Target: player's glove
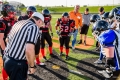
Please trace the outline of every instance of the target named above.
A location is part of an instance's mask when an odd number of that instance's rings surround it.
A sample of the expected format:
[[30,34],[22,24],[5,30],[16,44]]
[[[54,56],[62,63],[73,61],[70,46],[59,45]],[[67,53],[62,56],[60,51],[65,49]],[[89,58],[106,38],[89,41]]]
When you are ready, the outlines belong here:
[[63,37],[60,35],[60,33],[57,29],[56,32],[59,37]]
[[59,37],[60,35],[60,33],[57,29],[56,32]]
[[98,41],[98,37],[100,33],[97,31],[95,31],[91,34],[95,37],[96,41]]
[[70,36],[74,35],[73,34],[73,32],[71,32],[67,35]]

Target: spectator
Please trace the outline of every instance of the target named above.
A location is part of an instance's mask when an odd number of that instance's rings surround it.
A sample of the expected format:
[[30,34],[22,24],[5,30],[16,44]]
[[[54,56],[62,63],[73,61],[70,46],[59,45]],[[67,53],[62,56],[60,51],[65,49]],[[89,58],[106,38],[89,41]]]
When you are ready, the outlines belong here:
[[88,31],[90,24],[90,20],[91,14],[89,14],[89,9],[87,8],[86,7],[85,12],[82,17],[83,19],[82,23],[83,25],[80,31],[80,41],[77,43],[80,44],[82,43],[82,36],[84,33],[84,45],[86,45],[86,39]]
[[73,51],[75,48],[76,40],[78,32],[78,28],[81,28],[82,26],[82,16],[79,12],[80,6],[79,5],[75,5],[74,10],[69,12],[70,19],[73,19],[75,22],[75,30],[73,35],[72,46]]
[[[8,4],[4,4],[3,6],[2,4],[2,11],[1,12],[2,16],[0,18],[0,47],[2,55],[2,58],[4,54],[4,50],[6,45],[7,36],[9,33],[12,27],[16,21],[16,19],[15,10],[13,6]],[[5,68],[2,69],[2,74],[3,80],[7,80],[8,76],[6,73],[7,72],[3,69]]]
[[103,7],[100,7],[98,11],[99,11],[99,15],[101,18],[102,20],[102,16],[105,12]]

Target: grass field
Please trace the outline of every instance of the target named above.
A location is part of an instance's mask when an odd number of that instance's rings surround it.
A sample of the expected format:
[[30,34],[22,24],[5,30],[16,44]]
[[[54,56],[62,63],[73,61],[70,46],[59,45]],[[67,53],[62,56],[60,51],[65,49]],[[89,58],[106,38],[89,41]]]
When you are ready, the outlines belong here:
[[[70,56],[74,59],[75,59],[75,61],[73,60],[69,60],[65,62],[68,64],[68,68],[72,70],[76,70],[76,66],[79,60],[86,58],[99,57],[95,55],[90,55],[92,54],[88,55],[84,54],[80,53],[82,54],[77,54],[73,52],[72,51],[71,49],[69,55]],[[66,80],[90,80],[90,79],[84,76],[78,75],[77,75],[70,73],[68,79]],[[51,22],[54,35],[54,37],[58,37],[57,36],[55,29],[55,25],[57,18],[60,18],[62,16],[60,15],[52,15],[52,22]],[[88,34],[89,37],[93,37],[92,36],[91,33],[92,35],[91,31],[91,27],[93,26],[90,26]],[[58,52],[59,54],[59,49],[58,48],[53,48]],[[77,40],[81,39],[78,37],[80,36],[78,32]],[[53,42],[55,42],[59,43],[58,40],[53,40]],[[94,48],[94,46],[90,48],[90,49]],[[62,58],[65,59],[65,57]],[[72,39],[72,38],[71,37],[71,39]],[[53,44],[53,46],[54,46],[54,45]]]
[[[37,9],[37,11],[41,12],[42,10],[46,8],[50,10],[51,14],[52,12],[55,13],[59,13],[68,12],[74,9],[74,7],[36,7]],[[98,13],[98,8],[101,6],[88,6],[90,14],[91,13]],[[118,6],[120,6],[120,5],[116,5],[116,6],[104,6],[105,11],[108,12],[115,7]],[[80,7],[80,12],[83,13],[86,7]],[[27,11],[26,10],[26,8],[22,9],[23,12]]]

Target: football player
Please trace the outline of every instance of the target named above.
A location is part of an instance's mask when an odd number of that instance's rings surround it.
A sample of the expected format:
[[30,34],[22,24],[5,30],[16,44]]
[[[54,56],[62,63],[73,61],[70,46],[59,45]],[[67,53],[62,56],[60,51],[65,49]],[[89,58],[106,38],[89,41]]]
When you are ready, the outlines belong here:
[[[48,9],[44,9],[42,12],[42,13],[44,17],[44,26],[41,27],[40,30],[42,32],[41,43],[41,52],[43,56],[44,59],[47,60],[45,54],[44,50],[45,46],[45,40],[46,40],[49,46],[49,48],[50,56],[53,57],[54,56],[52,50],[52,36],[53,36],[51,22],[51,15],[49,10]],[[49,33],[51,32],[51,34]],[[50,32],[49,31],[50,29]]]
[[[55,27],[56,27],[56,31],[59,37],[60,45],[60,56],[62,56],[63,52],[63,46],[65,43],[66,53],[66,60],[68,60],[69,48],[70,37],[73,33],[75,24],[75,21],[70,19],[69,18],[69,14],[66,12],[65,11],[62,15],[62,16],[63,17],[58,19]],[[59,26],[59,30],[58,28]]]
[[[16,15],[15,10],[13,6],[8,4],[3,4],[1,13],[2,15],[0,18],[0,45],[2,56],[4,55],[4,51],[6,44],[7,36],[9,33],[12,27],[15,23],[17,20],[16,16],[14,15]],[[3,80],[7,80],[8,78],[8,77],[5,70],[4,69],[3,67],[2,72]]]

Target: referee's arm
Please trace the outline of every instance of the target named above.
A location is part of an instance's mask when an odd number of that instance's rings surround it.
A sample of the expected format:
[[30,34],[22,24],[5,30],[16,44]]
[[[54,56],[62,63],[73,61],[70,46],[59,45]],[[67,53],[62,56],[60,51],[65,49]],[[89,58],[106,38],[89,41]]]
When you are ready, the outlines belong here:
[[28,64],[30,67],[34,67],[35,65],[34,66],[35,54],[35,45],[37,42],[39,34],[39,28],[36,27],[38,26],[34,26],[30,28],[28,32],[28,34],[26,46],[26,51],[25,49],[26,53],[26,58],[28,62]]
[[27,43],[26,46],[26,56],[28,63],[30,67],[34,67],[35,54],[35,50],[33,49],[35,49],[35,45],[30,43]]

